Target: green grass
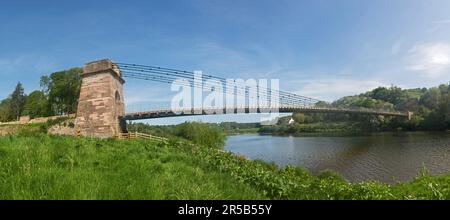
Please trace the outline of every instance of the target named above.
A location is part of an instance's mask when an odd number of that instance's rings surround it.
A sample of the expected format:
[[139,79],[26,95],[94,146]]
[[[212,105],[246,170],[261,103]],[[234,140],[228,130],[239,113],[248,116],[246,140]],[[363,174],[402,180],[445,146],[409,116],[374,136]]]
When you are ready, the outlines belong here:
[[258,161],[253,161],[225,152],[214,149],[177,143],[163,144],[142,140],[122,141],[110,139],[105,140],[56,136],[41,134],[20,134],[22,135],[0,137],[0,199],[450,199],[450,175],[438,177],[422,176],[410,183],[404,183],[393,186],[377,182],[351,183],[332,172],[325,172],[318,176],[313,176],[304,169],[293,167],[279,168],[274,165]]
[[231,180],[230,175],[202,167],[197,159],[158,143],[145,141],[129,141],[103,140],[42,135],[32,136],[10,136],[0,138],[0,199],[259,199],[263,198],[259,192],[244,184]]

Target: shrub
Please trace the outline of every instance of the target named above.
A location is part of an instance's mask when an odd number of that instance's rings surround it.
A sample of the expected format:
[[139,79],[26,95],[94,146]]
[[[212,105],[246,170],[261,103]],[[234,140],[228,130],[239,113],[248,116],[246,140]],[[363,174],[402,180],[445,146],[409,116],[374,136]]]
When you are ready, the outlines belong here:
[[217,127],[207,124],[195,122],[187,122],[176,126],[175,130],[175,134],[186,139],[191,141],[196,144],[210,148],[223,148],[226,138],[225,133]]

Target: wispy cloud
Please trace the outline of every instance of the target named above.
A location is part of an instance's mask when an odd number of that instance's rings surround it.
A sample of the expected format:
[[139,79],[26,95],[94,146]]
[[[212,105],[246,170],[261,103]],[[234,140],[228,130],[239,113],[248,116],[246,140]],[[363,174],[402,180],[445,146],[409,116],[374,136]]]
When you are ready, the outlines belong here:
[[419,73],[426,77],[433,78],[437,78],[441,76],[449,74],[450,68],[450,44],[442,42],[435,42],[429,43],[421,44],[414,46],[409,52],[406,58],[407,65],[405,69]]
[[430,28],[426,30],[426,33],[431,34],[435,34],[440,30],[445,30],[450,24],[450,19],[446,19],[448,20],[437,20],[430,23],[432,24]]

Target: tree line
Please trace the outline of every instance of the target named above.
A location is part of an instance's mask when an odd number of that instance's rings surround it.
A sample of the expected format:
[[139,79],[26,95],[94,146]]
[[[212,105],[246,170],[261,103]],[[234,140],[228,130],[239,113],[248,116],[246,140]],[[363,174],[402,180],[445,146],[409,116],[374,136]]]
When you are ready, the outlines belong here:
[[[411,131],[418,130],[450,130],[450,84],[443,84],[436,87],[428,88],[402,89],[396,86],[386,87],[380,87],[368,92],[353,96],[347,96],[330,103],[323,102],[317,103],[318,107],[353,108],[362,109],[372,109],[392,111],[410,111],[414,113],[411,120],[407,120],[395,117],[391,117],[351,114],[304,114],[298,113],[291,116],[297,124],[311,124],[325,122],[358,122],[360,128],[367,130],[376,130],[380,131],[391,130],[407,130]],[[278,126],[286,126],[291,117],[287,117],[279,119]],[[286,130],[292,129],[286,127]]]
[[41,77],[40,82],[40,89],[33,91],[28,94],[25,94],[23,86],[21,82],[18,82],[13,92],[6,98],[0,102],[0,121],[3,122],[18,120],[22,116],[27,115],[32,118],[53,116],[58,115],[65,115],[75,113],[77,109],[81,79],[80,75],[82,72],[82,68],[72,68],[72,69],[56,72]]

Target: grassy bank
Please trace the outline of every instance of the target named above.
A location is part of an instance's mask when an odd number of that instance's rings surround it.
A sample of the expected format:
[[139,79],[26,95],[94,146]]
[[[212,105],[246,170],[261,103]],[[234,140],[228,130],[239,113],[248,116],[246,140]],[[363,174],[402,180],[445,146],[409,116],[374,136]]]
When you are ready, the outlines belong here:
[[9,136],[0,138],[0,199],[248,199],[256,199],[263,198],[261,193],[244,184],[232,180],[228,174],[219,172],[200,165],[199,158],[183,153],[178,149],[147,141],[127,141],[105,140],[51,136],[41,134],[30,136]]
[[252,161],[213,148],[193,147],[188,142],[184,144],[176,143],[163,144],[141,140],[126,141],[51,136],[44,134],[6,136],[0,138],[0,199],[450,199],[450,176],[435,177],[423,176],[412,182],[393,186],[376,182],[350,183],[333,173],[326,172],[318,176],[313,176],[301,168],[288,167],[283,169],[258,161]]

